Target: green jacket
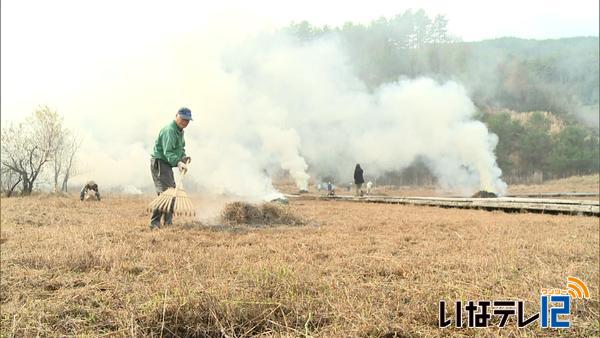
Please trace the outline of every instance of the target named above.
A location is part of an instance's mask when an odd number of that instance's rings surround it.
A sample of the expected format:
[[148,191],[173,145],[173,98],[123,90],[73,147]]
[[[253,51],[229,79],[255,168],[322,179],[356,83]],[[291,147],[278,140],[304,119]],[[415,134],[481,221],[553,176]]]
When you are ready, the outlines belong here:
[[185,143],[183,130],[180,130],[174,120],[173,122],[162,128],[155,143],[153,150],[152,158],[158,159],[168,163],[172,167],[176,167],[178,162],[184,157],[186,156],[185,151]]

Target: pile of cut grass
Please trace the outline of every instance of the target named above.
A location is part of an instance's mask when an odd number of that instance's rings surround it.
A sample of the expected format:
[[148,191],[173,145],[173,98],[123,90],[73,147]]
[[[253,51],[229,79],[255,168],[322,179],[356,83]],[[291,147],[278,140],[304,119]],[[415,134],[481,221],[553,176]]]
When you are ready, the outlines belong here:
[[303,219],[298,217],[291,213],[289,207],[273,203],[265,203],[258,205],[251,204],[243,202],[233,202],[225,205],[221,214],[223,223],[229,225],[252,225],[256,226],[275,225],[303,225],[306,223]]

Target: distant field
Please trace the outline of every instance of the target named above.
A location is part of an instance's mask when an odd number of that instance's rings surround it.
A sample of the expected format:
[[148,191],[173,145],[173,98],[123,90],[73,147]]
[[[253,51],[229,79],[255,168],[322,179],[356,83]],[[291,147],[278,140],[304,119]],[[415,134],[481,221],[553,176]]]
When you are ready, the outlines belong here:
[[514,185],[509,187],[509,192],[514,193],[522,193],[537,192],[541,193],[558,192],[599,192],[600,188],[600,175],[590,175],[586,176],[576,176],[555,180],[551,180],[539,185]]
[[[302,336],[371,336],[375,337],[459,335],[574,336],[599,336],[600,233],[598,217],[521,214],[396,205],[354,203],[335,201],[290,201],[290,212],[304,220],[306,225],[258,227],[218,225],[219,201],[203,199],[197,200],[204,222],[180,219],[171,227],[152,232],[147,228],[148,216],[145,207],[151,196],[129,197],[107,195],[101,203],[80,203],[76,197],[37,196],[1,200],[1,274],[0,295],[2,336],[38,336],[115,334],[122,336],[248,336],[260,334]],[[513,320],[506,329],[437,329],[438,301],[524,299],[527,315],[539,311],[539,289],[549,287],[564,288],[569,275],[580,277],[590,288],[591,300],[573,300],[570,330],[541,330],[538,322],[525,329],[517,329]]]
[[[600,192],[600,175],[589,175],[585,176],[576,176],[554,180],[550,180],[538,185],[508,185],[507,194],[546,193],[581,193]],[[434,186],[380,186],[375,184],[371,195],[396,196],[421,196],[425,197],[436,196],[455,196],[470,197],[463,192],[444,189]],[[298,189],[291,179],[284,179],[275,183],[276,187],[281,191],[288,193],[298,193]],[[336,189],[336,194],[341,195],[350,195],[354,194],[354,190],[348,190],[347,186],[338,186]],[[312,184],[307,195],[324,195],[325,191],[317,191]],[[598,196],[593,197],[577,197],[581,199],[586,199],[599,200]],[[366,189],[364,185],[362,189]]]

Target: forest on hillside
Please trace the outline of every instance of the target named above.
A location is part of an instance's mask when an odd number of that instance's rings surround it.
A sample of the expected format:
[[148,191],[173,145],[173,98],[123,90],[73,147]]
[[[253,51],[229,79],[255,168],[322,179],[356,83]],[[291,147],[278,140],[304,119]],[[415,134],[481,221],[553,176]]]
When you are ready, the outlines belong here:
[[[505,180],[512,183],[600,172],[600,159],[598,125],[599,115],[599,37],[578,37],[549,40],[528,40],[510,37],[466,43],[448,32],[448,20],[441,15],[431,18],[422,10],[409,10],[389,18],[381,18],[367,24],[347,23],[340,27],[314,26],[307,22],[293,23],[284,29],[302,42],[335,34],[345,51],[356,74],[369,88],[374,89],[383,84],[405,78],[429,77],[441,82],[452,80],[464,85],[478,110],[478,117],[500,139],[495,153]],[[383,181],[398,184],[431,183],[434,179],[422,162],[418,161],[402,172],[390,172]]]

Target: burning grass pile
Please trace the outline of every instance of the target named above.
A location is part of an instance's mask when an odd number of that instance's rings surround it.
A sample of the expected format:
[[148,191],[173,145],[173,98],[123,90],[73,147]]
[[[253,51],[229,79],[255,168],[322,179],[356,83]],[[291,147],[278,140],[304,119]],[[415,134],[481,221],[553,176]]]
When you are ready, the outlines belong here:
[[498,197],[497,194],[483,190],[481,190],[472,195],[472,198],[496,198]]
[[223,223],[227,225],[251,225],[255,226],[278,225],[304,225],[306,222],[302,219],[292,214],[288,207],[273,203],[265,203],[258,205],[251,204],[243,202],[234,202],[226,204],[221,214]]

